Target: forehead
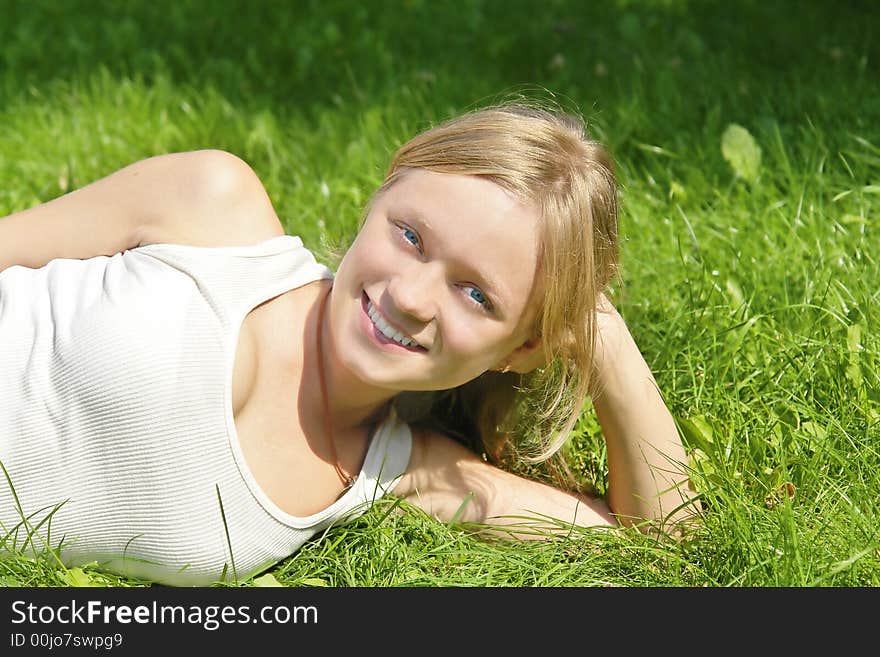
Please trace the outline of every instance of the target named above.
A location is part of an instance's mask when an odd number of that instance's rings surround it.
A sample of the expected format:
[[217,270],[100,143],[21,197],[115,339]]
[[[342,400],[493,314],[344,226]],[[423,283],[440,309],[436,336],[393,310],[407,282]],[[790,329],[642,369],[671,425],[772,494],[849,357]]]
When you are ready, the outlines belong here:
[[374,208],[383,210],[392,219],[408,223],[416,223],[425,234],[421,236],[430,254],[453,260],[485,275],[512,313],[522,314],[531,299],[536,282],[540,243],[540,213],[535,206],[519,201],[497,184],[485,178],[467,175],[439,173],[422,169],[411,169],[379,197]]

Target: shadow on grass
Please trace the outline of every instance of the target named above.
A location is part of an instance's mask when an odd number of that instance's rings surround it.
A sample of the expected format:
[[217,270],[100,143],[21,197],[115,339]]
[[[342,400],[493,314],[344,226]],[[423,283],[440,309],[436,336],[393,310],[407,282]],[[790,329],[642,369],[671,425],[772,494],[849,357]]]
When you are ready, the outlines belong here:
[[[852,88],[877,67],[879,15],[872,2],[711,2],[677,1],[585,3],[580,1],[535,3],[524,0],[435,2],[417,0],[352,2],[255,2],[224,0],[98,2],[91,0],[1,0],[0,5],[0,70],[5,70],[0,91],[6,100],[56,81],[84,78],[103,66],[115,76],[151,78],[160,75],[186,87],[213,87],[234,104],[269,106],[273,112],[320,112],[321,108],[395,96],[410,87],[447,104],[466,105],[515,85],[531,83],[608,107],[634,94],[685,121],[720,95],[736,99],[757,87],[791,77],[804,87],[804,102],[813,103],[817,96],[840,100],[838,84]],[[671,99],[674,95],[689,99],[686,104]]]

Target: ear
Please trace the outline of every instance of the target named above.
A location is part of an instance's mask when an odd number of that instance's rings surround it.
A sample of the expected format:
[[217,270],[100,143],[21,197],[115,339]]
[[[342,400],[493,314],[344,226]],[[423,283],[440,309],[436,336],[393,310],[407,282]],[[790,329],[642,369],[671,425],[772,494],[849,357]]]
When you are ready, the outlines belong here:
[[543,343],[540,337],[535,337],[529,339],[521,345],[515,349],[493,369],[499,371],[513,371],[521,374],[525,374],[534,370],[547,364],[543,348]]

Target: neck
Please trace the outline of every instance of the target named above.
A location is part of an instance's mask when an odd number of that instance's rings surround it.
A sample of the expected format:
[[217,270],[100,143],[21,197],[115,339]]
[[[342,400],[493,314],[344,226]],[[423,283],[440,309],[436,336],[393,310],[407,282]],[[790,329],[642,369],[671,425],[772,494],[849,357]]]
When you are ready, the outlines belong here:
[[[366,383],[350,372],[339,359],[333,347],[330,324],[327,318],[329,309],[325,306],[322,321],[318,321],[314,331],[321,333],[315,337],[321,341],[319,349],[315,350],[315,366],[323,369],[327,398],[327,407],[334,432],[342,432],[367,426],[380,419],[387,404],[393,397],[395,393]],[[318,304],[329,303],[324,296],[332,294],[332,289],[320,293]],[[313,387],[319,398],[322,404],[320,386]],[[317,320],[322,319],[320,310],[317,315]],[[317,360],[323,354],[323,363]]]

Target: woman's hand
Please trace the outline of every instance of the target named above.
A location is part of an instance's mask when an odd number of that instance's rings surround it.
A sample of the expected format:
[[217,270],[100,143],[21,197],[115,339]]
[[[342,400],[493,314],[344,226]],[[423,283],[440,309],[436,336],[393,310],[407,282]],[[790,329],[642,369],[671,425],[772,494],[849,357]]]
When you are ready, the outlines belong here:
[[606,443],[609,473],[608,500],[611,510],[622,524],[637,525],[669,534],[681,529],[681,523],[694,515],[696,508],[695,494],[689,487],[686,455],[676,426],[650,370],[619,313],[604,295],[600,295],[597,307],[597,339],[595,361],[596,393],[592,400]]
[[554,534],[570,534],[572,527],[591,528],[613,528],[618,525],[604,500],[568,492],[500,469],[485,462],[470,450],[445,435],[427,429],[413,429],[411,458],[406,472],[393,489],[394,494],[419,507],[433,517],[444,522],[454,521],[484,525],[490,533],[526,539],[548,538]]
[[527,538],[538,538],[574,527],[613,527],[621,523],[671,534],[681,529],[684,520],[693,516],[695,506],[686,471],[686,457],[675,423],[659,392],[656,382],[619,314],[603,295],[599,301],[597,348],[594,364],[599,391],[592,400],[607,444],[609,480],[607,501],[574,494],[498,469],[452,439],[432,431],[414,430],[411,464],[393,491],[442,521],[456,520],[494,526],[496,532]]

